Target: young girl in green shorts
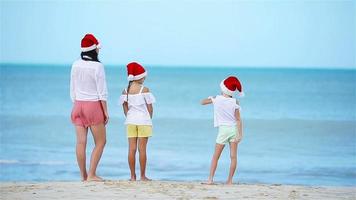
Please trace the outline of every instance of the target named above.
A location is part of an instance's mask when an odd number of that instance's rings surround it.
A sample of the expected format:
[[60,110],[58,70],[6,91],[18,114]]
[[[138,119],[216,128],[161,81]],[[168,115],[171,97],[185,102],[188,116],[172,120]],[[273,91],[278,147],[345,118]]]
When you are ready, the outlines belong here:
[[229,143],[230,147],[230,155],[231,161],[229,174],[227,184],[232,184],[233,176],[235,172],[237,164],[237,152],[238,144],[241,140],[243,135],[242,130],[242,123],[240,115],[240,107],[238,101],[233,97],[233,93],[236,91],[241,98],[244,95],[242,91],[242,87],[240,82],[235,76],[230,76],[224,80],[220,83],[220,87],[222,91],[222,94],[215,97],[210,97],[206,99],[203,99],[201,103],[202,105],[213,104],[214,108],[214,126],[219,128],[218,135],[216,140],[215,151],[211,163],[210,173],[207,184],[213,184],[213,180],[219,158],[225,145]]
[[123,91],[120,97],[120,103],[123,107],[123,110],[126,117],[126,121],[125,122],[127,130],[127,135],[129,144],[128,157],[128,161],[131,174],[131,181],[136,181],[135,165],[137,146],[139,151],[140,173],[140,181],[149,181],[150,179],[146,177],[145,170],[146,172],[146,163],[147,159],[146,152],[146,147],[148,142],[148,138],[152,136],[152,124],[153,108],[152,104],[155,102],[155,98],[150,92],[148,88],[143,85],[145,78],[147,74],[143,66],[136,62],[132,62],[127,65],[128,79],[129,83],[127,88]]

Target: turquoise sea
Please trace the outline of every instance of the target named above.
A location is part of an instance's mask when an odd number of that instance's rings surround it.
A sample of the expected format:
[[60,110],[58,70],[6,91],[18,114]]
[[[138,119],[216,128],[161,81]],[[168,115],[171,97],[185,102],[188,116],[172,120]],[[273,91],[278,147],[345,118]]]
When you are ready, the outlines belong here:
[[[202,98],[219,94],[219,82],[228,75],[237,75],[242,82],[246,96],[241,101],[245,137],[239,146],[238,169],[234,182],[315,185],[356,186],[356,70],[276,68],[245,68],[181,67],[149,66],[145,85],[156,95],[157,102],[154,106],[154,136],[149,140],[148,151],[148,176],[157,180],[204,181],[208,175],[217,132],[213,125],[213,111],[211,106],[201,106],[199,103]],[[0,181],[29,181],[80,180],[75,154],[75,132],[70,120],[72,104],[69,97],[69,87],[70,65],[28,65],[0,64],[0,71],[0,119]],[[107,144],[97,173],[104,178],[113,180],[130,178],[127,162],[127,143],[122,108],[118,104],[118,99],[123,88],[127,86],[125,66],[106,66],[106,72],[109,95],[108,105],[111,119],[107,127]],[[229,166],[229,152],[227,147],[220,160],[216,175],[216,181],[224,182],[227,178]],[[87,154],[89,159],[93,143],[90,135]]]

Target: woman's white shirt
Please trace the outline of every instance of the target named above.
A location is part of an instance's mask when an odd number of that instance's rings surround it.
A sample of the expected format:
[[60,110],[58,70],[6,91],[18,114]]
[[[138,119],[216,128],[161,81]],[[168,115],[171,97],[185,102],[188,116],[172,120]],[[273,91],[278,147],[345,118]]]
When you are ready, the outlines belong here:
[[70,87],[70,96],[73,102],[76,100],[83,101],[95,101],[102,100],[106,101],[108,96],[104,67],[102,63],[93,61],[85,61],[80,59],[74,62],[72,66],[71,72]]

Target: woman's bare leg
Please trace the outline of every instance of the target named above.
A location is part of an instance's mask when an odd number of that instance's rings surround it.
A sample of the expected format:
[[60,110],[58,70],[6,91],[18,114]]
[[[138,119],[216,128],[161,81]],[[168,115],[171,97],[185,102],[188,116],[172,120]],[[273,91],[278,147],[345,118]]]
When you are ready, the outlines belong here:
[[95,145],[91,155],[90,166],[88,176],[88,181],[100,181],[103,179],[102,178],[96,175],[96,170],[104,149],[106,142],[106,129],[103,123],[98,125],[94,125],[90,127],[94,139]]
[[225,145],[220,144],[216,144],[215,149],[214,155],[213,155],[211,163],[210,173],[207,184],[213,184],[213,180],[214,176],[217,166],[218,161],[223,150]]
[[230,155],[231,161],[229,175],[227,182],[227,184],[232,184],[233,177],[236,170],[237,162],[237,146],[238,146],[237,142],[230,142]]
[[86,152],[87,136],[88,128],[87,128],[80,126],[75,126],[77,139],[76,146],[76,152],[77,162],[79,167],[82,180],[82,181],[86,181],[87,180],[86,161]]
[[139,153],[140,169],[140,173],[141,177],[140,180],[143,181],[149,181],[152,179],[147,178],[145,173],[146,169],[146,165],[147,157],[146,150],[148,139],[148,137],[141,137],[138,139],[139,147]]
[[129,145],[128,156],[128,160],[131,176],[130,182],[131,181],[136,181],[135,164],[136,158],[137,144],[137,137],[130,137],[132,138],[128,138]]

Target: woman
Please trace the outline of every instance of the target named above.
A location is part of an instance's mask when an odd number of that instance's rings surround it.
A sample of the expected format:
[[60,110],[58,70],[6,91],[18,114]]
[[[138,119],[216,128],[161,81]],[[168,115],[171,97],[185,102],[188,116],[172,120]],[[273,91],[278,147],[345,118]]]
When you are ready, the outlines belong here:
[[[96,175],[96,169],[102,154],[106,141],[106,130],[105,126],[109,120],[107,109],[107,90],[104,67],[98,59],[98,54],[100,46],[98,40],[91,34],[86,34],[81,42],[81,58],[73,63],[71,71],[70,90],[70,95],[74,104],[71,117],[72,122],[75,126],[77,138],[76,151],[77,160],[81,175],[83,181],[100,181],[103,179]],[[90,128],[95,143],[95,147],[92,151],[89,170],[87,174],[86,165],[86,149],[88,128]]]

